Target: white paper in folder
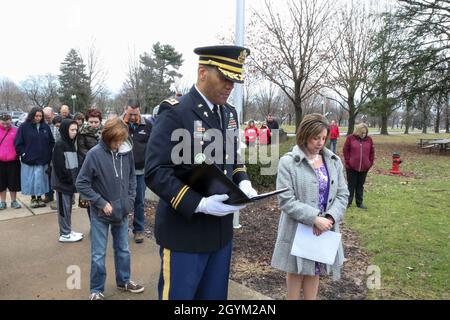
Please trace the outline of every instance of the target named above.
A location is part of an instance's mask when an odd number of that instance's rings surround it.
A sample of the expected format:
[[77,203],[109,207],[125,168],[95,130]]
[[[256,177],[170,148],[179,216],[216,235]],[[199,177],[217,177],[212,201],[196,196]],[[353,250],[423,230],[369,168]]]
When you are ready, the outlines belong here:
[[312,227],[299,223],[296,232],[291,252],[292,255],[323,263],[332,265],[334,263],[341,238],[341,234],[333,231],[327,231],[318,236],[314,235]]

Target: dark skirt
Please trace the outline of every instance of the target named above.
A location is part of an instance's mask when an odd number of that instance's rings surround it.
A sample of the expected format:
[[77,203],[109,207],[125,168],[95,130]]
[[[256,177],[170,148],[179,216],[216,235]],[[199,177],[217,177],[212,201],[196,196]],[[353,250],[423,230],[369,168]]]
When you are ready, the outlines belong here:
[[12,192],[17,192],[21,191],[21,187],[20,164],[20,160],[5,162],[0,162],[0,192],[6,191],[7,189]]

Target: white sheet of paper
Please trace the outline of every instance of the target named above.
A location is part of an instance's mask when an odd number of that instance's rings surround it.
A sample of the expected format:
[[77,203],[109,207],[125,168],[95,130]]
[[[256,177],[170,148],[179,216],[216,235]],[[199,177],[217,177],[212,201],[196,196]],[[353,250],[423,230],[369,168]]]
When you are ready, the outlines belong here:
[[341,234],[333,231],[327,231],[318,236],[314,235],[312,227],[299,223],[296,232],[291,252],[292,255],[323,263],[332,265],[334,263],[341,238]]

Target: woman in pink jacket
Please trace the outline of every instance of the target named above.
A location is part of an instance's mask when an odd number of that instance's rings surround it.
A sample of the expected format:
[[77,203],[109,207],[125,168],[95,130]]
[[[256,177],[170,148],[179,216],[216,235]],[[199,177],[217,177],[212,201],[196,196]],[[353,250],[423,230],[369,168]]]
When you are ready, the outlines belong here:
[[7,188],[10,192],[11,200],[11,208],[17,209],[22,207],[17,201],[16,196],[17,192],[21,190],[20,185],[20,164],[15,150],[14,141],[17,132],[17,128],[12,127],[11,115],[5,113],[0,115],[0,210],[3,210],[7,208],[6,199],[6,194]]
[[348,186],[350,194],[349,196],[348,207],[352,204],[353,198],[356,191],[356,204],[359,209],[367,209],[367,207],[363,205],[363,195],[364,185],[368,171],[372,166],[374,162],[375,156],[374,148],[372,139],[368,135],[368,128],[366,124],[360,123],[355,128],[353,134],[348,136],[344,145],[343,150],[347,175]]

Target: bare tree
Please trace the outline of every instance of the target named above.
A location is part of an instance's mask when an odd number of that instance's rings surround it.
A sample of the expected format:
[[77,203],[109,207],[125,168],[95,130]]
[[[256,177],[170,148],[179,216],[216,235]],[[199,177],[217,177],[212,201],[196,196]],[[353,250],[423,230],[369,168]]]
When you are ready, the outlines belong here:
[[13,110],[25,110],[27,103],[27,98],[23,91],[13,81],[6,79],[0,80],[0,110],[4,111]]
[[280,103],[279,106],[274,114],[274,116],[278,121],[280,125],[286,122],[287,122],[288,125],[292,125],[292,121],[295,115],[295,109],[293,104],[291,100],[280,90],[279,89],[279,94],[280,98],[279,99]]
[[34,105],[42,108],[48,106],[58,103],[58,93],[59,83],[57,75],[47,74],[45,75],[29,76],[22,84],[23,89],[28,98]]
[[270,0],[265,0],[265,9],[260,11],[254,10],[249,27],[247,43],[253,50],[250,56],[249,68],[255,69],[261,76],[277,85],[292,102],[295,108],[295,122],[297,128],[303,116],[303,102],[320,88],[320,82],[324,74],[329,61],[330,43],[325,41],[326,35],[329,31],[329,20],[332,6],[330,1],[291,0],[287,2],[288,15],[284,16],[275,9],[275,5]]
[[135,54],[131,55],[130,53],[128,61],[128,70],[126,79],[124,83],[121,91],[121,95],[130,96],[139,101],[141,105],[143,105],[145,96],[143,90],[140,63],[139,58],[137,58]]
[[106,86],[106,82],[107,74],[106,70],[102,67],[99,52],[95,46],[94,41],[88,46],[85,56],[79,51],[79,56],[84,57],[83,61],[85,62],[86,66],[86,70],[88,81],[91,91],[91,95],[89,101],[91,105],[107,91]]
[[276,86],[270,82],[266,85],[262,84],[257,91],[258,92],[255,98],[255,102],[258,109],[258,112],[264,120],[269,114],[274,114],[277,108],[279,108],[281,99]]
[[243,93],[242,114],[242,119],[239,119],[242,123],[249,119],[249,115],[255,115],[256,113],[256,106],[253,100],[253,95],[254,97],[253,90],[254,90],[253,79],[247,76],[243,85]]
[[327,98],[337,102],[349,115],[349,121],[347,135],[353,132],[356,117],[360,111],[361,107],[367,99],[366,84],[366,79],[368,71],[367,64],[370,50],[369,46],[371,29],[369,16],[361,2],[352,1],[350,8],[342,8],[339,12],[336,26],[336,30],[341,36],[337,39],[334,37],[329,39],[330,43],[337,42],[337,48],[331,52],[333,59],[331,66],[327,75],[327,86],[339,96],[339,100],[329,96]]

